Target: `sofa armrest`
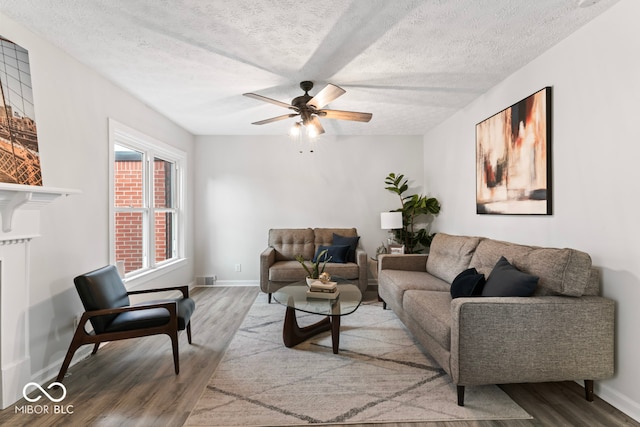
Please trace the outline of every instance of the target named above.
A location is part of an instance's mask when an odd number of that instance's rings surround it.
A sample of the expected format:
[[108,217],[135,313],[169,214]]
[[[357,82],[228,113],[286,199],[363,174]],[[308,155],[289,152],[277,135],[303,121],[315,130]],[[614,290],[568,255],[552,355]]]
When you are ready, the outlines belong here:
[[598,296],[569,297],[545,296],[524,298],[459,298],[451,301],[451,351],[450,365],[453,382],[459,385],[467,385],[536,382],[572,380],[596,380],[611,377],[614,371],[614,301]]
[[267,247],[260,255],[260,287],[263,292],[269,293],[269,267],[275,263],[275,249],[272,247]]
[[357,248],[355,256],[358,267],[358,286],[360,290],[364,293],[368,286],[368,260],[367,253],[363,249]]
[[378,274],[382,269],[386,269],[416,271],[426,271],[426,264],[428,255],[424,254],[383,254],[378,257]]

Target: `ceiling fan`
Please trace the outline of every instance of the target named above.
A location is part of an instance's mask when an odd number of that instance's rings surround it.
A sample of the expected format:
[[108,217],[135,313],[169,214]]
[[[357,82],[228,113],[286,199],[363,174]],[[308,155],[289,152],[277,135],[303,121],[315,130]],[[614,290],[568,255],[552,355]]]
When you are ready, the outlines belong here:
[[295,111],[295,113],[287,114],[251,123],[255,125],[262,125],[299,116],[301,117],[301,121],[294,124],[298,131],[301,126],[307,127],[310,136],[316,136],[325,132],[318,118],[319,117],[342,120],[365,122],[369,122],[372,117],[372,113],[367,113],[347,111],[323,109],[324,106],[344,94],[345,90],[333,84],[327,84],[319,93],[314,96],[309,95],[309,91],[313,88],[313,82],[309,81],[304,81],[300,83],[300,88],[306,93],[293,99],[290,104],[260,95],[253,93],[244,93],[243,95],[251,98],[270,103]]

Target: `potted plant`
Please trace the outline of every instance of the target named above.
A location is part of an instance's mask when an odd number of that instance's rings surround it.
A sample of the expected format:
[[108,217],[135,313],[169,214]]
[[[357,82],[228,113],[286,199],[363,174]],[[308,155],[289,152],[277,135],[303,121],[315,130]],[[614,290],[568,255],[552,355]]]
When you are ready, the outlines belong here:
[[376,255],[375,259],[377,260],[378,259],[380,255],[389,253],[388,252],[388,250],[383,241],[382,243],[376,250]]
[[319,253],[317,257],[315,262],[310,261],[311,267],[308,266],[307,263],[302,255],[296,255],[295,259],[300,263],[307,273],[307,283],[309,286],[311,282],[315,280],[319,280],[323,282],[327,282],[330,281],[331,277],[329,274],[324,271],[327,263],[333,258],[331,256],[327,257],[328,250],[325,249]]
[[436,215],[440,212],[441,205],[436,198],[428,197],[416,194],[405,196],[404,194],[408,189],[408,180],[404,179],[404,175],[400,174],[391,173],[385,178],[386,189],[398,195],[401,203],[401,208],[394,210],[394,212],[402,212],[403,224],[403,228],[394,231],[396,240],[405,244],[405,253],[419,253],[424,249],[429,247],[434,234],[429,234],[426,226],[421,227],[416,223],[419,217],[431,214]]

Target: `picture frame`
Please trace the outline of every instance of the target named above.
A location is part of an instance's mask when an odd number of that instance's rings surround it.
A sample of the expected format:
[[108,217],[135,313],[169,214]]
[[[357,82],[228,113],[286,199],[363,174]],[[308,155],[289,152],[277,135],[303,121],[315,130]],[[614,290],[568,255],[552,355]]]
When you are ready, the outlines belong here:
[[545,87],[540,90],[486,119],[476,124],[476,214],[517,215],[552,215],[551,156],[551,115],[552,87]]
[[390,244],[389,247],[389,253],[392,254],[404,254],[405,252],[405,247],[404,245],[394,244]]
[[0,35],[0,182],[25,185],[42,186],[42,176],[32,87],[29,55],[27,50]]

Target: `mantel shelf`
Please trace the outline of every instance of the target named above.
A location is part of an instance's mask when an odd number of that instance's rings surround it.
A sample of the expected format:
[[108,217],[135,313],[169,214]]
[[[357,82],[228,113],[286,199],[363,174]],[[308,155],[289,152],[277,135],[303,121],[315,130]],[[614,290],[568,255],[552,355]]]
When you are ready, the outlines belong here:
[[11,232],[14,212],[18,209],[37,210],[50,203],[57,198],[61,196],[66,196],[80,193],[79,190],[48,187],[33,186],[5,183],[0,183],[0,212],[2,219],[2,232]]

